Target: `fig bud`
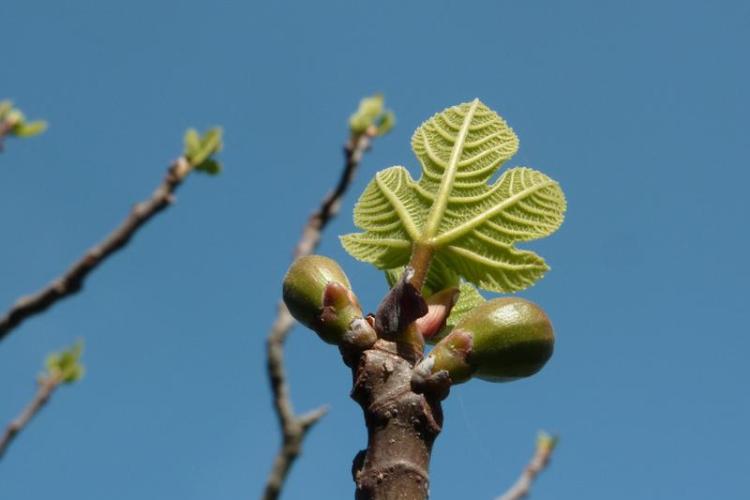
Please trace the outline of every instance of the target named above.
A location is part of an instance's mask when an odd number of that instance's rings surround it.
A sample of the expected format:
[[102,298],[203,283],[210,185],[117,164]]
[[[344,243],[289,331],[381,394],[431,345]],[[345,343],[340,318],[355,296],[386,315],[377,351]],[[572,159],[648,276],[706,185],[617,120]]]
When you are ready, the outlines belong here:
[[539,306],[522,298],[510,297],[490,300],[478,306],[457,324],[453,332],[438,343],[429,355],[434,360],[432,371],[447,370],[455,384],[465,381],[472,376],[496,382],[508,381],[529,376],[539,371],[553,354],[554,336],[552,326],[547,316]]
[[310,255],[295,260],[288,270],[283,282],[283,299],[292,316],[302,324],[315,331],[325,341],[332,344],[338,344],[353,320],[362,317],[361,308],[345,273],[335,261],[326,257],[315,255]]

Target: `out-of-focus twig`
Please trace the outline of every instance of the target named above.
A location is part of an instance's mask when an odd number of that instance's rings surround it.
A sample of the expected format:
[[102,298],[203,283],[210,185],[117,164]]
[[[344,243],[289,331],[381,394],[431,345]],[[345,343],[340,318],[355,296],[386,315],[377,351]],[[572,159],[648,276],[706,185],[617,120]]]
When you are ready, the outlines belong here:
[[168,169],[162,182],[148,199],[136,204],[123,222],[100,243],[91,248],[62,275],[44,288],[33,294],[22,297],[0,318],[0,340],[4,339],[14,328],[33,315],[43,312],[58,301],[81,290],[87,276],[110,256],[125,246],[142,226],[167,207],[174,201],[174,194],[189,173],[194,170],[207,170],[205,165],[214,161],[209,157],[221,147],[219,131],[219,139],[210,152],[195,160],[188,152],[174,161]]
[[79,342],[69,349],[56,353],[51,354],[46,361],[46,371],[40,375],[37,381],[38,389],[33,399],[14,420],[9,423],[0,439],[0,460],[12,441],[28,424],[35,415],[43,408],[60,384],[67,384],[79,381],[85,371],[79,360],[82,352],[82,344]]
[[55,389],[59,386],[60,382],[59,377],[42,377],[38,382],[38,389],[33,399],[24,409],[6,428],[3,435],[0,439],[0,459],[2,458],[8,446],[20,432],[48,401]]
[[[278,498],[290,468],[300,453],[303,440],[310,429],[327,411],[326,406],[297,417],[294,412],[285,371],[283,355],[284,342],[295,322],[284,304],[279,302],[277,314],[267,340],[267,364],[274,406],[282,432],[282,444],[276,456],[263,493],[263,500],[273,500]],[[385,132],[374,125],[369,125],[363,131],[353,132],[344,149],[345,164],[336,186],[322,201],[318,209],[309,218],[293,254],[295,259],[313,253],[319,244],[322,232],[329,222],[338,214],[342,198],[351,184],[364,154],[370,147],[373,138]]]
[[527,497],[530,493],[531,486],[536,478],[548,465],[558,440],[557,436],[551,436],[545,433],[540,433],[537,442],[536,450],[534,455],[514,485],[496,500],[519,500]]

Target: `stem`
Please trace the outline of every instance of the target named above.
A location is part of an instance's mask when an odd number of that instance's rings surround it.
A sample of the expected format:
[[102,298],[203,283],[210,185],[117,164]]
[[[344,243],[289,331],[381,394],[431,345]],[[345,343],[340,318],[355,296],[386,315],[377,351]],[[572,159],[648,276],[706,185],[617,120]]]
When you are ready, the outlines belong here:
[[59,385],[61,381],[60,376],[46,376],[39,380],[39,387],[33,399],[24,409],[18,417],[9,423],[0,441],[0,460],[10,444],[14,439],[26,426],[30,421],[48,401],[54,391]]
[[263,500],[274,500],[279,497],[290,469],[292,465],[301,452],[304,439],[311,428],[327,413],[327,407],[321,407],[301,416],[296,415],[293,408],[283,360],[283,351],[284,343],[294,323],[293,319],[284,304],[280,302],[278,316],[267,341],[267,364],[273,397],[274,409],[277,415],[282,433],[282,444],[277,453],[262,496]]
[[44,311],[60,300],[80,291],[88,275],[108,258],[126,245],[140,228],[174,201],[174,194],[192,168],[185,157],[179,157],[169,168],[161,184],[148,199],[135,205],[126,219],[99,244],[91,248],[61,276],[44,288],[31,295],[20,298],[0,320],[0,340],[4,339],[12,330],[28,318]]
[[433,246],[415,243],[413,249],[409,265],[414,270],[414,274],[409,282],[417,290],[422,291],[434,253],[434,249]]
[[[301,416],[295,414],[292,403],[284,363],[284,344],[295,323],[294,319],[284,304],[280,302],[276,318],[267,339],[267,369],[273,397],[273,406],[278,419],[282,437],[282,442],[274,460],[272,468],[267,479],[262,497],[265,500],[276,500],[280,496],[291,467],[301,453],[304,440],[310,429],[325,415],[327,408],[321,407]],[[333,218],[338,215],[342,200],[354,178],[365,152],[369,150],[372,140],[377,134],[376,127],[371,127],[363,133],[351,136],[344,148],[344,165],[335,188],[323,199],[319,207],[309,218],[293,254],[295,259],[313,253],[319,245],[323,231]]]
[[555,447],[556,438],[543,436],[538,439],[537,447],[534,455],[514,485],[495,500],[520,500],[529,496],[533,482],[538,476],[548,465]]
[[353,367],[354,381],[352,397],[362,407],[368,431],[368,446],[354,459],[353,474],[356,485],[355,498],[359,500],[426,499],[428,494],[428,471],[433,442],[441,430],[442,422],[442,411],[439,397],[415,393],[412,387],[413,366],[399,355],[396,344],[380,339],[373,348],[362,353],[358,365]]

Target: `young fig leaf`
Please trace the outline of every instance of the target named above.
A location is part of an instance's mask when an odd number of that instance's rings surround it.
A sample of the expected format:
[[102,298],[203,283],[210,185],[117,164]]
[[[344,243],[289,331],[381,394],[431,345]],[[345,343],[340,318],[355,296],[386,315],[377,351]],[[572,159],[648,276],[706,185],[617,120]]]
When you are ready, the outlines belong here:
[[524,167],[508,169],[494,184],[488,185],[490,178],[517,150],[518,140],[511,128],[495,113],[477,99],[445,110],[429,119],[416,130],[412,139],[412,147],[422,166],[422,176],[415,182],[404,167],[397,166],[378,172],[359,199],[354,212],[354,222],[365,232],[346,235],[341,238],[343,246],[353,257],[373,264],[382,269],[390,269],[406,265],[414,249],[431,255],[432,262],[427,281],[439,282],[438,290],[456,284],[443,282],[452,273],[484,289],[500,292],[513,292],[530,286],[548,270],[545,261],[534,252],[516,249],[513,244],[549,235],[561,225],[566,205],[564,195],[556,182],[540,172]]

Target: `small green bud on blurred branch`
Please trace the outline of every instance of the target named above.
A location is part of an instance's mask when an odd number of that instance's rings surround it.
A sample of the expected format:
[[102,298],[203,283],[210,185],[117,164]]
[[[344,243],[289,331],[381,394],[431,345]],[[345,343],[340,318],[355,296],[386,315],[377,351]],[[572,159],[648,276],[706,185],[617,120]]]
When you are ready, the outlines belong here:
[[47,123],[41,120],[33,121],[27,121],[23,112],[19,109],[14,107],[12,102],[8,100],[0,101],[0,149],[2,149],[2,141],[5,136],[12,136],[22,138],[32,137],[43,133],[47,127]]
[[51,354],[45,359],[45,371],[39,374],[37,381],[38,387],[36,393],[31,401],[16,418],[9,423],[0,437],[0,460],[9,446],[16,437],[29,423],[34,416],[45,406],[56,389],[62,384],[71,384],[81,379],[84,374],[84,367],[80,362],[83,346],[82,341],[78,341],[73,346]]
[[83,350],[83,342],[79,340],[75,344],[70,347],[48,355],[45,362],[46,371],[39,377],[58,379],[64,383],[72,383],[80,380],[84,375],[85,371],[85,367],[80,361]]
[[546,453],[549,453],[554,450],[557,445],[559,441],[559,437],[555,435],[551,435],[543,431],[540,431],[537,437],[537,449],[542,451]]
[[194,170],[206,173],[210,175],[216,175],[221,172],[222,166],[213,156],[222,150],[223,144],[222,138],[223,132],[221,128],[216,127],[209,130],[202,135],[199,134],[197,130],[191,128],[186,133],[184,139],[184,150],[183,155]]
[[350,130],[352,134],[357,135],[366,133],[369,129],[373,128],[375,133],[371,135],[381,136],[387,133],[395,126],[396,120],[394,112],[385,108],[384,97],[380,94],[376,94],[370,97],[363,98],[360,102],[358,110],[350,116],[349,121]]

